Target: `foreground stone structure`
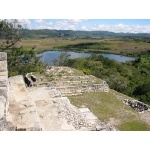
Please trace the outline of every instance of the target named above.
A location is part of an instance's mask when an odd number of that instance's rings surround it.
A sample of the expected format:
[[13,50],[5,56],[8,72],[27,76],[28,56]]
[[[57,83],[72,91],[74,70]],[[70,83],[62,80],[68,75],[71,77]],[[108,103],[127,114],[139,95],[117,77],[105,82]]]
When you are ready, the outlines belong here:
[[36,131],[34,130],[43,131],[77,131],[75,130],[82,131],[116,131],[117,129],[105,123],[100,121],[88,108],[83,108],[79,109],[70,103],[69,99],[65,96],[62,95],[60,91],[57,90],[54,86],[48,87],[45,86],[41,87],[32,87],[26,88],[22,76],[15,76],[9,78],[10,89],[9,96],[9,103],[10,103],[7,116],[6,118],[7,120],[7,130],[12,131],[12,130],[27,131]]
[[5,53],[0,52],[0,130],[3,130],[4,129],[6,116],[7,111],[7,107],[8,103],[7,105],[8,93],[8,78],[7,63],[7,54]]
[[[89,76],[81,74],[74,75],[71,68],[63,67],[51,67],[46,73],[52,72],[55,78],[51,81],[47,81],[43,79],[38,81],[33,84],[33,87],[26,87],[24,80],[22,75],[15,76],[8,79],[7,62],[7,57],[6,53],[0,53],[0,130],[11,131],[117,131],[117,129],[109,124],[101,121],[87,108],[78,108],[71,104],[67,96],[70,95],[76,95],[88,92],[109,92],[109,88],[108,84],[104,81],[93,76]],[[118,99],[136,110],[140,111],[138,112],[149,110],[149,106],[145,104],[135,100],[126,99],[118,96]],[[60,74],[64,68],[67,73],[67,75]]]

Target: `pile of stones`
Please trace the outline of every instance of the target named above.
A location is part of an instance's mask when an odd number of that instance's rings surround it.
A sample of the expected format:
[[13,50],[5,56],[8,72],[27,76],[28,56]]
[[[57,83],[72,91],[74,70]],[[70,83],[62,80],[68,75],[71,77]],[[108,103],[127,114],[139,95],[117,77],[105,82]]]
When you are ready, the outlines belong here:
[[69,101],[66,97],[61,97],[63,98],[59,99],[59,106],[58,110],[59,108],[60,117],[61,117],[67,120],[68,124],[72,124],[75,128],[76,129],[80,129],[82,127],[87,127],[88,125],[86,119],[82,113],[76,108],[72,105],[71,105]]
[[126,99],[121,100],[127,105],[128,105],[135,110],[139,112],[149,111],[150,110],[150,106],[139,101],[136,100]]
[[0,130],[3,130],[5,127],[5,121],[7,110],[8,109],[6,109],[8,105],[7,101],[8,95],[8,77],[7,62],[7,54],[2,52],[0,52]]
[[[59,107],[60,118],[66,119],[68,123],[68,124],[72,124],[76,130],[94,131],[117,131],[117,129],[111,126],[104,122],[101,122],[93,113],[89,111],[88,114],[89,112],[92,116],[91,119],[86,117],[86,113],[82,113],[79,109],[72,105],[67,97],[62,97],[62,98],[58,100],[60,102],[57,102]],[[88,109],[88,110],[90,109],[86,108],[84,109]]]

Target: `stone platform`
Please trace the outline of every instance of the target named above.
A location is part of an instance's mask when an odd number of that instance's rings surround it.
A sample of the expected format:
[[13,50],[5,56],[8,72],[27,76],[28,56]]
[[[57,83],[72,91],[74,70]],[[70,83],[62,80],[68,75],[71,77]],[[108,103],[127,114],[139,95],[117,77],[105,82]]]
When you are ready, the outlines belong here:
[[69,99],[65,96],[53,86],[45,87],[47,86],[40,87],[36,87],[26,88],[22,76],[17,76],[9,78],[10,87],[9,104],[8,114],[6,118],[7,120],[7,130],[21,130],[31,131],[35,130],[50,131],[116,131],[115,127],[110,126],[105,123],[100,121],[88,108],[83,108],[79,109],[70,103]]

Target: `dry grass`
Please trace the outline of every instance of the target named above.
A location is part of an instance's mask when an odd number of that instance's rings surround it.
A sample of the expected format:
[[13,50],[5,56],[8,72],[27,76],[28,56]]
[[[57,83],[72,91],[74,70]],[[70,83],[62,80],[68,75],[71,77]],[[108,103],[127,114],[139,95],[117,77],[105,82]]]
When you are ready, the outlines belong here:
[[[93,42],[93,43],[98,42],[102,42],[107,44],[107,47],[111,48],[111,50],[104,50],[104,52],[108,52],[117,53],[124,52],[129,53],[133,52],[146,51],[149,49],[150,45],[149,43],[140,42],[130,41],[125,41],[117,39],[83,39],[63,39],[47,38],[48,39],[36,40],[24,40],[20,41],[17,45],[17,47],[24,46],[22,47],[32,48],[35,44],[36,46],[36,51],[53,50],[54,50],[54,47],[57,47],[71,45],[82,43],[86,43]],[[95,50],[87,49],[85,50],[82,51],[93,51]],[[96,49],[98,50],[95,51],[102,51],[103,53],[103,50]]]

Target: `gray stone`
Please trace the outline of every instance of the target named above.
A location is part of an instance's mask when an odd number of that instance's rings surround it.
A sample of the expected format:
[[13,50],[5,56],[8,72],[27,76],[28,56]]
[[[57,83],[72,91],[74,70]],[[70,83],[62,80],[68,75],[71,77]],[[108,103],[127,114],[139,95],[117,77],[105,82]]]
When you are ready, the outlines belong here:
[[0,72],[7,71],[7,61],[0,61]]
[[81,111],[79,112],[86,113],[91,111],[87,108],[80,108],[79,111]]
[[0,96],[0,102],[4,103],[5,105],[6,100],[7,99],[3,96]]
[[7,59],[7,53],[1,52],[0,53],[0,61],[8,60]]
[[1,100],[0,102],[0,118],[1,120],[4,116],[5,105]]
[[3,131],[5,127],[6,121],[4,119],[0,119],[0,131]]
[[6,76],[7,78],[8,74],[8,71],[5,71],[1,72],[0,70],[0,76]]
[[7,85],[7,77],[3,76],[1,77],[0,75],[0,87],[6,87]]
[[7,93],[8,95],[7,91],[8,93],[7,88],[7,87],[0,87],[0,96],[5,96],[3,97],[7,98]]

